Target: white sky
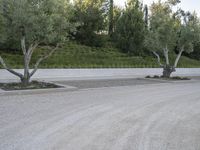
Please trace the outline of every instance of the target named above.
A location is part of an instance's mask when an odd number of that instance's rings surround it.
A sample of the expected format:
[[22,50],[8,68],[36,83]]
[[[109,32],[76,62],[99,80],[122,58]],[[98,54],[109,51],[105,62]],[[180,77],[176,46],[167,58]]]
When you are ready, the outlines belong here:
[[[193,13],[194,9],[198,14],[200,17],[200,0],[181,0],[181,4],[178,5],[179,9],[181,7],[182,9],[188,11],[192,11]],[[117,5],[124,6],[124,3],[125,5],[126,0],[114,0],[115,4]],[[150,5],[153,1],[157,2],[159,0],[140,0],[144,2],[144,4]]]

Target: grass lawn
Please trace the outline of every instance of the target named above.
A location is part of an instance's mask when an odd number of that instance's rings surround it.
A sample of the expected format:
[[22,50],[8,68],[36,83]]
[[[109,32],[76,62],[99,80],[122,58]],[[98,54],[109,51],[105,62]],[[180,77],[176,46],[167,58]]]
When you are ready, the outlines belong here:
[[[62,49],[58,49],[52,56],[43,62],[41,63],[40,68],[155,68],[159,67],[157,64],[157,60],[155,59],[153,55],[144,57],[134,56],[131,57],[125,54],[120,52],[118,49],[109,47],[103,48],[90,47],[81,45],[71,42],[67,43]],[[23,67],[23,57],[21,53],[7,53],[0,51],[0,55],[4,58],[6,62],[10,67],[18,69]],[[200,61],[194,60],[188,58],[183,56],[180,61],[178,67],[184,67],[191,68],[200,67]],[[46,52],[45,47],[44,47],[37,49],[34,53],[32,60],[31,65],[32,66],[39,56]],[[175,57],[171,56],[173,61]]]

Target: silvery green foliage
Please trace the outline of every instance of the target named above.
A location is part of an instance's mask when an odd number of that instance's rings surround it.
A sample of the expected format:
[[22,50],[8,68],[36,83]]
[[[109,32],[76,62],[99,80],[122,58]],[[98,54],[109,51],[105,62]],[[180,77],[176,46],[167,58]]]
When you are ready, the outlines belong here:
[[148,49],[152,51],[158,51],[162,52],[163,48],[167,47],[169,51],[173,52],[173,51],[176,45],[178,47],[177,51],[183,51],[189,53],[193,51],[193,43],[197,40],[199,39],[199,26],[200,28],[199,20],[195,13],[193,14],[180,10],[175,13],[172,10],[172,6],[178,2],[175,0],[170,0],[165,3],[157,2],[159,3],[154,3],[151,8],[150,25],[148,33],[145,40],[145,44]]
[[5,24],[1,27],[6,31],[4,35],[8,41],[16,42],[20,43],[20,37],[24,34],[26,38],[26,43],[27,45],[31,44],[35,42],[48,44],[53,43],[63,42],[67,40],[69,31],[74,29],[74,26],[71,25],[68,20],[69,12],[70,9],[68,0],[0,0],[3,8],[1,14],[5,20]]
[[150,25],[149,30],[146,37],[145,42],[146,47],[151,51],[158,51],[162,52],[163,50],[163,49],[167,47],[169,50],[173,50],[174,46],[175,46],[177,37],[177,33],[175,25],[175,21],[171,16],[171,12],[168,4],[159,3],[157,4],[153,4],[151,8],[151,11],[152,13],[150,17]]
[[180,26],[179,27],[178,45],[179,50],[184,49],[185,52],[189,53],[193,52],[194,48],[194,43],[199,41],[199,37],[200,31],[199,29],[200,25],[199,20],[196,14],[195,13],[191,14],[190,12],[184,13],[186,12],[182,12],[182,16],[180,22],[182,22]]

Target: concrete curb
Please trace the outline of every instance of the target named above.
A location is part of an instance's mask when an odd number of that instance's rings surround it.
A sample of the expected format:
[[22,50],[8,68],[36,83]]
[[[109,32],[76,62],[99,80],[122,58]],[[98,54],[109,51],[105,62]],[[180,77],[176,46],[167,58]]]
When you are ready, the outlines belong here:
[[0,90],[0,96],[6,96],[10,95],[8,96],[24,95],[40,94],[52,93],[52,92],[56,93],[54,92],[65,92],[76,91],[78,88],[72,86],[68,86],[55,83],[52,83],[57,85],[60,86],[64,87],[62,88],[52,88],[42,89],[38,89],[22,90],[6,91],[5,91],[1,89]]

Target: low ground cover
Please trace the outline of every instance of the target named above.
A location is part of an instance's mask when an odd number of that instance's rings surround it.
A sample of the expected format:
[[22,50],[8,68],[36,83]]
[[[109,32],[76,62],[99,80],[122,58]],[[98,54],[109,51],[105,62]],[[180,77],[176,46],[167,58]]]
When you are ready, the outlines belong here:
[[[121,50],[114,48],[111,46],[100,48],[86,46],[74,43],[75,42],[69,42],[69,43],[64,46],[64,47],[59,49],[50,57],[48,59],[41,63],[40,68],[156,68],[160,66],[158,66],[156,58],[154,58],[154,55],[142,56],[130,56],[119,51]],[[21,51],[17,52],[10,52],[0,51],[1,56],[5,59],[6,62],[10,67],[18,69],[19,68],[23,68],[23,56],[21,53]],[[180,60],[178,67],[182,67],[191,68],[200,67],[200,61],[194,60],[187,57],[183,56]],[[43,55],[46,51],[46,47],[41,47],[37,49],[38,50],[34,53],[31,65],[32,68],[39,55]],[[175,55],[171,56],[173,61],[174,58],[175,60]]]

